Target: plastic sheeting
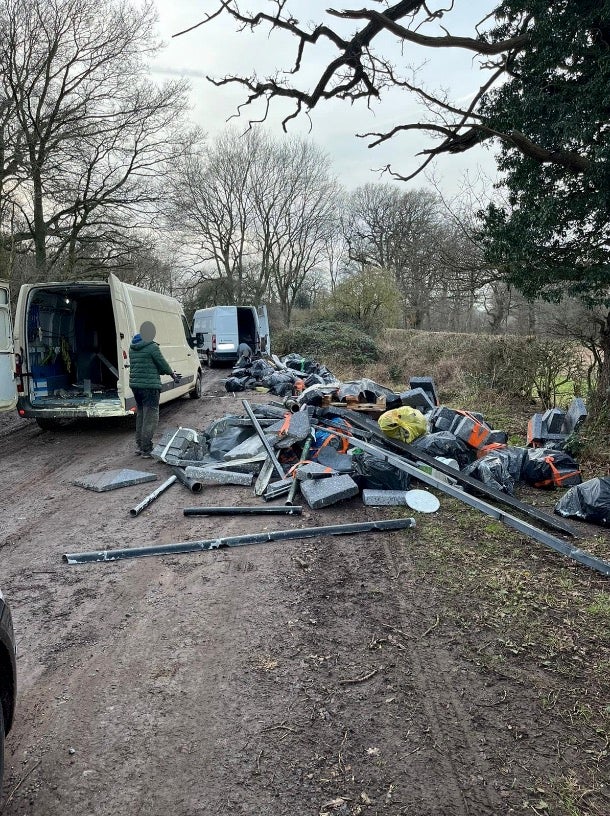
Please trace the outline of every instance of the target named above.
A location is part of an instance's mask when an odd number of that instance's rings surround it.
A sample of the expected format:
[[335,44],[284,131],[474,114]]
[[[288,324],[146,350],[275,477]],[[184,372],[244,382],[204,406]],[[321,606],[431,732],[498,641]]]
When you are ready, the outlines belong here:
[[565,452],[542,448],[534,449],[528,448],[524,459],[521,476],[524,481],[536,487],[551,489],[555,487],[569,487],[580,484],[582,480],[579,467],[575,460]]
[[429,434],[418,439],[413,443],[413,447],[434,457],[444,457],[456,459],[461,470],[473,460],[475,454],[464,442],[448,431],[440,431],[435,433]]
[[354,478],[361,489],[382,490],[392,490],[405,491],[409,488],[410,478],[408,474],[396,468],[392,465],[368,453],[360,451],[353,454],[352,458]]
[[595,524],[610,526],[610,477],[601,477],[592,479],[570,488],[555,505],[555,513],[563,517],[574,518]]
[[520,481],[523,463],[526,456],[526,449],[519,447],[510,447],[490,453],[465,468],[463,473],[479,480],[489,486],[506,493],[512,495],[514,491],[515,484]]
[[379,426],[385,435],[391,438],[396,439],[404,443],[410,443],[427,433],[427,422],[425,417],[419,410],[406,406],[387,411],[380,416],[378,422]]

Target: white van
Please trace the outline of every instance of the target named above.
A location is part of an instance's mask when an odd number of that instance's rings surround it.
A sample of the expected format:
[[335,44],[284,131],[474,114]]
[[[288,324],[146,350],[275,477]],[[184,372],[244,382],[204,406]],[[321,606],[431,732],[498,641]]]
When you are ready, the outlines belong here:
[[202,370],[182,307],[176,299],[121,282],[111,273],[107,281],[42,283],[22,286],[19,293],[13,336],[11,332],[8,285],[0,282],[0,411],[16,407],[20,416],[35,418],[41,427],[53,427],[58,420],[88,417],[123,416],[135,412],[135,400],[129,386],[129,346],[141,323],[150,320],[156,327],[155,339],[171,368],[183,376],[177,385],[170,376],[162,375],[161,404],[189,393],[194,398],[200,397]]
[[242,343],[247,343],[254,353],[264,352],[270,354],[270,341],[268,319],[266,306],[263,305],[257,308],[253,306],[215,306],[195,311],[193,319],[193,334],[196,340],[197,349],[200,359],[211,366],[217,361],[235,361],[238,357],[237,348]]

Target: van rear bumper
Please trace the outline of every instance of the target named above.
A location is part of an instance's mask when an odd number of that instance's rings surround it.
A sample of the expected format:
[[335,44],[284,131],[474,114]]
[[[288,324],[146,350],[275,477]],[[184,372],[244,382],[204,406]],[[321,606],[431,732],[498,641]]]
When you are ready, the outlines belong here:
[[120,401],[115,399],[92,401],[84,401],[78,405],[71,404],[60,400],[53,400],[52,404],[45,403],[45,407],[31,404],[30,400],[22,397],[18,399],[17,408],[18,413],[24,418],[43,419],[74,419],[98,417],[119,417],[132,415],[132,411],[126,409]]

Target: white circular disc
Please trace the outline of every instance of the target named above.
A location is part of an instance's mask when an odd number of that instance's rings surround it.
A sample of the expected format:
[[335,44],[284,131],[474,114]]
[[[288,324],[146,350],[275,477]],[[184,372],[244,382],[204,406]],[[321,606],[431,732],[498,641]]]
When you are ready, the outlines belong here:
[[413,510],[425,513],[435,512],[440,508],[440,503],[437,497],[425,490],[412,489],[405,493],[406,504]]

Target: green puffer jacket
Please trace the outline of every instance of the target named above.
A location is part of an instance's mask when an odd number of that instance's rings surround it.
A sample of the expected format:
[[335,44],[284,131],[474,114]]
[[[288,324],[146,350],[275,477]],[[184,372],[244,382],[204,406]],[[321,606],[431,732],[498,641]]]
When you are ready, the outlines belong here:
[[163,356],[158,344],[153,341],[144,341],[137,334],[132,341],[129,352],[130,366],[129,384],[131,388],[150,389],[161,391],[160,374],[172,375],[172,370]]

